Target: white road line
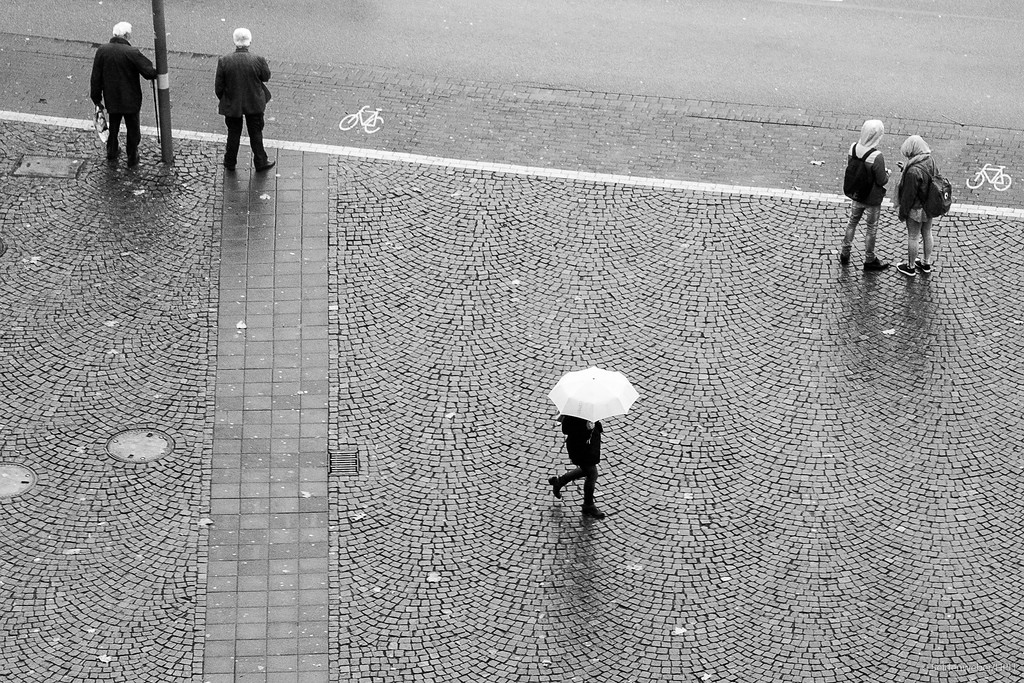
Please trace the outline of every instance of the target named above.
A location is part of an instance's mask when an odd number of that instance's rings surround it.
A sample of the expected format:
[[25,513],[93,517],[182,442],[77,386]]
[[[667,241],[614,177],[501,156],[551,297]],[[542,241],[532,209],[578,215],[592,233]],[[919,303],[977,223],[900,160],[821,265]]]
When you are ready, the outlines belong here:
[[[637,176],[598,173],[467,160],[331,145],[264,139],[265,147],[363,159],[400,162],[412,164],[536,177],[590,182],[598,184],[618,184],[653,188],[682,190],[707,194],[764,197],[827,203],[845,203],[850,201],[843,195],[773,188],[695,182]],[[93,128],[93,121],[21,113],[0,110],[0,120],[5,120],[88,130]],[[950,213],[1024,219],[1024,209],[955,203]],[[193,131],[173,130],[174,138],[219,143],[226,143],[226,135]],[[142,133],[157,137],[156,127],[142,126]],[[884,206],[892,207],[890,200],[885,199]]]

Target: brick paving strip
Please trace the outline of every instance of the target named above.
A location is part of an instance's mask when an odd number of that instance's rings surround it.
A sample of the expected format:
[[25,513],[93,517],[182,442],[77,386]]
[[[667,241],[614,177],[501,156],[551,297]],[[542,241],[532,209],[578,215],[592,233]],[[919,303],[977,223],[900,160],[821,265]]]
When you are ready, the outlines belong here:
[[260,175],[245,167],[244,155],[236,172],[225,174],[220,273],[216,407],[213,448],[210,549],[205,676],[207,683],[254,681],[315,683],[328,680],[327,606],[328,602],[327,468],[328,399],[327,242],[327,157],[281,150],[274,170]]

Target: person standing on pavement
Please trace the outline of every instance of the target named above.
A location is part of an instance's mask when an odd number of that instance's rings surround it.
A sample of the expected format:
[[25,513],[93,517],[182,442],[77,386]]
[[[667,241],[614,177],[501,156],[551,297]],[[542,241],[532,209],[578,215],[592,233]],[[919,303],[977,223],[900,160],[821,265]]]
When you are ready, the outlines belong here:
[[596,507],[594,500],[600,457],[601,437],[603,430],[600,421],[590,422],[578,417],[565,415],[561,418],[562,432],[566,435],[565,444],[569,457],[575,468],[560,476],[553,476],[549,478],[555,498],[561,499],[561,489],[569,483],[584,477],[584,497],[582,512],[584,516],[602,520],[606,515]]
[[259,172],[270,170],[277,162],[270,161],[263,144],[264,112],[271,95],[265,83],[270,80],[271,72],[266,59],[249,51],[252,39],[251,32],[245,28],[237,28],[232,35],[236,48],[234,52],[219,58],[215,78],[215,93],[219,100],[219,113],[224,116],[228,132],[224,163],[225,168],[230,171],[235,169],[244,119],[252,151],[255,170]]
[[132,27],[129,22],[119,22],[113,28],[113,36],[108,43],[100,46],[95,54],[91,77],[91,99],[97,107],[105,107],[109,117],[109,135],[107,141],[107,161],[115,161],[119,154],[118,137],[122,119],[125,123],[127,162],[129,167],[138,165],[138,148],[141,140],[140,115],[142,100],[140,77],[150,80],[156,79],[157,71],[152,62],[130,43]]
[[884,133],[884,124],[878,120],[867,120],[863,125],[859,140],[851,146],[848,155],[848,163],[854,163],[854,159],[861,160],[868,170],[873,181],[871,188],[868,193],[852,199],[852,208],[842,244],[839,259],[842,266],[849,265],[851,248],[855,237],[857,227],[862,217],[865,221],[864,240],[865,250],[864,271],[879,271],[888,268],[889,264],[878,259],[874,252],[878,224],[882,202],[885,196],[889,173],[882,154],[877,148]]
[[[905,167],[903,162],[898,163],[903,172],[896,188],[896,199],[899,220],[906,222],[908,238],[908,257],[906,262],[898,264],[896,270],[909,277],[914,277],[918,271],[924,274],[931,273],[933,252],[932,219],[925,211],[924,206],[931,180],[938,170],[931,156],[931,150],[920,135],[910,135],[902,145],[900,151],[907,160]],[[919,239],[923,244],[923,259],[918,259]]]

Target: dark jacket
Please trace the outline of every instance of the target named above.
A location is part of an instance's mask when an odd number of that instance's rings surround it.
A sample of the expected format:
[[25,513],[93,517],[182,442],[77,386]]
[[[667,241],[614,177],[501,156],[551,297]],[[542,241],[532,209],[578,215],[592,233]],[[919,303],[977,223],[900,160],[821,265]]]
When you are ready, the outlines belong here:
[[927,194],[929,184],[933,175],[937,173],[937,168],[930,154],[913,158],[909,161],[904,169],[896,189],[896,201],[899,220],[905,221],[912,209],[923,207]]
[[139,113],[142,105],[142,94],[139,76],[151,81],[157,77],[157,71],[150,60],[123,38],[115,36],[108,43],[98,47],[94,60],[91,78],[91,100],[98,106],[103,104],[110,113],[127,114]]
[[601,436],[603,429],[601,423],[596,421],[593,430],[588,429],[586,420],[572,416],[565,416],[562,421],[562,430],[566,437],[565,445],[571,462],[578,467],[586,467],[599,464],[600,460]]
[[219,100],[219,114],[228,117],[240,117],[246,114],[262,114],[271,96],[264,83],[270,80],[271,72],[265,58],[249,53],[248,47],[238,47],[234,53],[219,57],[215,81],[215,92]]
[[[885,198],[886,192],[886,186],[889,176],[882,153],[877,150],[866,157],[865,161],[868,168],[872,171],[874,178],[874,186],[866,199],[861,203],[871,206],[880,206]],[[854,157],[856,154],[857,143],[854,143],[849,150],[849,157]]]

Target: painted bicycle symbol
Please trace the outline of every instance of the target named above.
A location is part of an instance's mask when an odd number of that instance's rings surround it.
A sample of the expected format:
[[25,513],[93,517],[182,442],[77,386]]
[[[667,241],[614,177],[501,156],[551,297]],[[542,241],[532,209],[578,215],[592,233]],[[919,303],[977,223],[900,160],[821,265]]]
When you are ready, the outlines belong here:
[[370,110],[368,106],[364,106],[357,112],[346,116],[340,121],[339,126],[340,130],[345,131],[349,130],[359,125],[366,133],[371,134],[377,132],[383,125],[383,119],[380,115],[380,109]]
[[966,186],[970,189],[979,189],[987,180],[998,191],[1005,191],[1010,188],[1012,181],[1011,177],[1005,173],[1005,166],[997,166],[990,164],[985,164],[983,168],[977,171],[973,179],[966,180]]

